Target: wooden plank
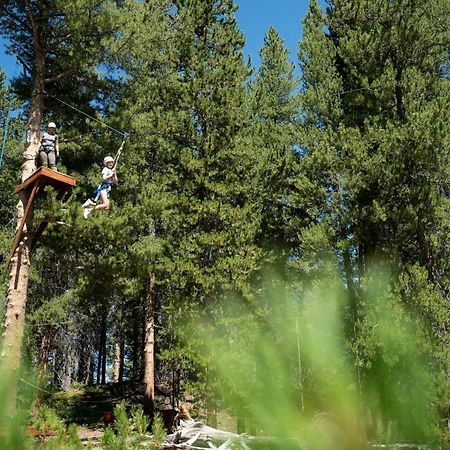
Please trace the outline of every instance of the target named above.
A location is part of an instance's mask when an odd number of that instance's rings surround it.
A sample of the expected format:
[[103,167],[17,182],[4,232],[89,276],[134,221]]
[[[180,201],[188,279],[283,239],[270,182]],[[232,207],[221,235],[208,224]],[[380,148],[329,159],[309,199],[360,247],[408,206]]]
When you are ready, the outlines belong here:
[[8,268],[12,258],[19,244],[24,226],[32,204],[33,204],[34,198],[39,188],[39,185],[34,185],[26,206],[24,213],[16,233],[11,249],[6,262]]
[[68,175],[58,172],[56,172],[46,167],[41,167],[13,190],[15,194],[25,189],[30,188],[36,184],[40,186],[48,185],[52,186],[59,191],[63,190],[65,192],[70,188],[76,185],[76,179]]
[[33,234],[33,239],[30,247],[32,251],[33,250],[34,250],[36,246],[38,241],[42,235],[46,228],[49,223],[71,227],[71,225],[64,223],[66,222],[56,220],[48,219],[38,219],[39,223],[39,224],[36,230]]
[[34,250],[40,237],[41,237],[44,231],[48,224],[48,221],[42,220],[44,221],[41,221],[33,236],[33,240],[31,244],[31,250]]

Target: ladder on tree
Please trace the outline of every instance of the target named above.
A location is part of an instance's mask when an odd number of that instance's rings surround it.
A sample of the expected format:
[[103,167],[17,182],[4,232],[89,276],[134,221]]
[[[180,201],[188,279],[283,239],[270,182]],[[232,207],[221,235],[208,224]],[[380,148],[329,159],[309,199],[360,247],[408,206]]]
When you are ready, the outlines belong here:
[[[37,194],[47,186],[52,186],[58,192],[57,199],[61,200],[70,189],[76,185],[76,180],[72,177],[52,170],[45,167],[41,167],[14,189],[14,193],[18,193],[25,190],[31,191],[26,204],[23,216],[17,228],[13,244],[6,261],[7,266],[9,266],[16,250],[22,238],[23,230],[35,198]],[[33,235],[33,240],[31,244],[31,249],[35,246],[48,224],[48,220],[41,221]]]

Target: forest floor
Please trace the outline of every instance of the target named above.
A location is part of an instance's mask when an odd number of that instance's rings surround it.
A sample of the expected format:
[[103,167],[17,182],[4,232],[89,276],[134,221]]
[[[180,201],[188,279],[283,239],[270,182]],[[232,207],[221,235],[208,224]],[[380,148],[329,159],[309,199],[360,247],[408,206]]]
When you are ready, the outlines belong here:
[[114,406],[122,400],[126,401],[127,405],[138,404],[140,395],[140,386],[134,385],[125,385],[121,386],[105,384],[66,391],[61,391],[53,393],[49,398],[45,399],[45,403],[57,412],[58,416],[62,418],[67,424],[71,423],[88,428],[95,428],[104,426],[103,418],[104,412],[113,411]]
[[[142,405],[144,389],[143,385],[127,383],[119,385],[113,383],[86,387],[74,388],[68,391],[56,391],[44,399],[44,403],[51,407],[66,424],[76,424],[78,428],[78,433],[82,441],[94,443],[98,441],[103,434],[105,426],[104,419],[105,412],[112,412],[115,406],[123,400],[128,407],[134,405]],[[156,409],[160,412],[167,428],[173,416],[169,415],[173,411],[170,402],[170,396],[165,394],[164,390],[158,389],[156,393],[155,403]],[[217,415],[217,428],[225,431],[236,432],[236,418],[220,411]],[[203,412],[190,410],[191,414],[198,420],[205,420]]]

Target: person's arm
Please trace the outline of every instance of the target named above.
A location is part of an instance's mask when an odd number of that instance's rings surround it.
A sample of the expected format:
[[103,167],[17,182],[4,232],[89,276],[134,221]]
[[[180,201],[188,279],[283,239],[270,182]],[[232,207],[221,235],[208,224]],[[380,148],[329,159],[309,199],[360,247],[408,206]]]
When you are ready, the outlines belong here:
[[117,185],[118,183],[118,178],[116,173],[116,169],[115,167],[111,170],[113,170],[113,183]]
[[55,143],[55,152],[57,157],[59,157],[59,140],[60,139],[56,138]]
[[106,181],[112,177],[112,174],[109,173],[109,169],[108,171],[107,168],[104,168],[102,171],[102,180],[105,181]]

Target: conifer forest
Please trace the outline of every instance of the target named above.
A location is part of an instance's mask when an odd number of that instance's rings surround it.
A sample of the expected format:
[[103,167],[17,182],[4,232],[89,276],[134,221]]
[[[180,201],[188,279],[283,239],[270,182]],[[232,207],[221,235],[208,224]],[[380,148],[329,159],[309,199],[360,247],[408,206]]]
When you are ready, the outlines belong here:
[[298,48],[293,56],[274,26],[267,30],[257,66],[244,54],[245,37],[236,20],[239,0],[0,0],[0,34],[19,70],[8,75],[0,62],[0,449],[254,449],[353,450],[382,448],[449,449],[450,433],[450,1],[441,0],[310,0],[307,15],[298,18]]

